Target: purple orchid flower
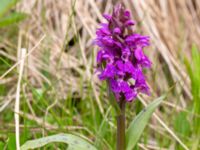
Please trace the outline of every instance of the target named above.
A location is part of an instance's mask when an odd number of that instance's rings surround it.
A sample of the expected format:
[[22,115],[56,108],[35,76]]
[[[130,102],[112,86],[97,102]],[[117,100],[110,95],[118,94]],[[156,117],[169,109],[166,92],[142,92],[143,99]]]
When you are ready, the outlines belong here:
[[100,80],[107,80],[111,89],[115,96],[118,101],[123,98],[128,102],[130,102],[136,98],[138,93],[141,92],[149,95],[149,88],[146,82],[145,77],[142,71],[144,67],[149,68],[151,67],[151,62],[145,54],[142,49],[150,45],[148,36],[144,36],[137,33],[134,33],[131,27],[135,25],[135,21],[131,20],[131,16],[129,11],[125,9],[122,5],[117,5],[114,9],[112,15],[105,14],[103,15],[107,22],[108,23],[102,23],[100,28],[97,29],[95,43],[100,49],[97,55],[97,61],[99,76]]

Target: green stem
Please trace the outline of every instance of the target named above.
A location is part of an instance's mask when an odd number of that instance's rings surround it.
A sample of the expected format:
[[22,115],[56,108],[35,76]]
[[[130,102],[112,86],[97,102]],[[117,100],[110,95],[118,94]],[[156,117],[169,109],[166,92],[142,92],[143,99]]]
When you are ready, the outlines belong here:
[[125,100],[120,100],[119,104],[120,110],[121,110],[119,115],[117,117],[117,144],[116,149],[119,150],[125,150]]

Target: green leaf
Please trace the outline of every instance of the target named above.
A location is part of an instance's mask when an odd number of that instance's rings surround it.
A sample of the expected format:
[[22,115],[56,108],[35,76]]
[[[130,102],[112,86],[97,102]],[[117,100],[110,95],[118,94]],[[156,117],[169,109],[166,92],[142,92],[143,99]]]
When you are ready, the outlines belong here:
[[14,6],[15,6],[15,4],[20,0],[1,0],[0,5],[0,18],[6,13]]
[[[193,110],[194,112],[197,116],[200,115],[200,100],[199,102],[200,96],[200,63],[200,53],[196,45],[193,45],[192,48],[192,56],[191,63],[187,58],[186,56],[185,60],[185,64],[191,80],[191,90],[193,98]],[[194,133],[200,134],[200,119],[197,117],[196,116],[193,120],[194,126],[193,124]]]
[[1,141],[0,142],[0,149],[4,150],[3,149],[5,148],[5,144]]
[[16,141],[15,143],[16,140],[15,135],[16,134],[12,133],[8,135],[8,141],[7,146],[8,144],[7,150],[11,150],[16,149]]
[[79,137],[71,134],[56,134],[58,135],[54,135],[38,139],[34,140],[27,141],[24,145],[21,146],[20,150],[25,150],[38,148],[46,145],[47,144],[54,142],[60,142],[68,144],[68,150],[70,149],[77,150],[97,150],[96,148],[87,141],[82,138]]
[[0,19],[0,27],[2,27],[16,23],[24,19],[25,19],[26,15],[27,14],[21,13],[13,12],[15,13],[12,13],[9,15],[5,17]]
[[163,95],[155,100],[151,103],[142,111],[137,115],[131,123],[129,127],[126,132],[126,150],[132,150],[135,146],[137,143],[137,142],[142,134],[143,131],[149,120],[152,115],[152,114],[156,108],[162,101],[162,100],[166,98],[166,95]]
[[[185,64],[189,74],[191,82],[191,90],[193,98],[193,112],[196,116],[200,115],[200,80],[200,53],[196,45],[194,44],[192,47],[192,58],[190,63],[186,57],[185,60]],[[198,148],[200,141],[200,136],[199,138],[200,130],[200,118],[198,117],[194,117],[192,122],[193,124],[193,133],[195,133],[195,135],[193,139],[192,149],[194,150],[198,149]]]

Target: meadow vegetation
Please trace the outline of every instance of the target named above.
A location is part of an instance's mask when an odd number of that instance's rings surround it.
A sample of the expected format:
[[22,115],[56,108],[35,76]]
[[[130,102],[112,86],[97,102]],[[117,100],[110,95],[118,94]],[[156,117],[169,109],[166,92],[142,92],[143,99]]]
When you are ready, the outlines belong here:
[[[95,32],[98,27],[99,22],[104,22],[105,20],[102,16],[103,12],[110,13],[112,10],[113,4],[111,0],[24,0],[1,0],[0,5],[0,149],[5,150],[12,150],[16,149],[15,127],[16,127],[14,115],[17,95],[16,91],[20,88],[19,99],[20,97],[20,109],[19,113],[20,119],[20,141],[21,145],[30,140],[61,133],[68,133],[80,136],[86,138],[100,150],[107,150],[115,148],[116,134],[116,113],[108,99],[106,83],[101,83],[95,73],[97,48],[93,43],[95,36]],[[152,116],[134,150],[200,150],[200,41],[200,0],[124,0],[124,4],[131,12],[132,18],[138,22],[135,29],[139,33],[151,36],[151,45],[145,51],[152,61],[152,68],[145,72],[150,90],[151,96],[140,94],[137,99],[127,106],[126,113],[127,126],[139,112],[155,99],[167,93],[167,97],[160,105]],[[66,149],[66,144],[58,143],[50,143],[40,149]],[[24,47],[28,52],[24,60],[23,72],[20,76],[21,51]],[[18,87],[18,82],[21,75],[21,80],[20,87]]]

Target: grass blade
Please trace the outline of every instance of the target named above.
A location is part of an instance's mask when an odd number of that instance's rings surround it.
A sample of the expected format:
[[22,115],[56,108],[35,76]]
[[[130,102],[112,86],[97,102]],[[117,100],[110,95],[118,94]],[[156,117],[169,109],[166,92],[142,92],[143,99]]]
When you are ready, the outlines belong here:
[[[200,53],[197,48],[196,45],[193,45],[192,50],[192,63],[189,62],[187,58],[185,58],[185,64],[190,77],[191,83],[191,90],[193,98],[193,111],[196,116],[199,116],[200,114],[200,79]],[[200,142],[200,136],[199,138],[200,130],[200,118],[198,117],[194,117],[193,122],[193,131],[195,134],[192,146],[192,150],[197,150]]]
[[0,18],[6,13],[14,6],[15,6],[15,4],[20,0],[1,0],[0,5]]
[[10,25],[18,22],[26,18],[27,15],[23,13],[13,12],[15,13],[13,13],[6,17],[0,19],[0,27],[2,27]]
[[126,150],[132,150],[135,146],[137,142],[142,134],[143,131],[149,120],[152,115],[152,114],[157,107],[162,101],[162,100],[166,98],[166,95],[163,95],[155,100],[150,104],[142,111],[139,113],[131,123],[126,133]]
[[38,148],[46,145],[47,144],[55,142],[60,142],[68,144],[68,149],[79,150],[98,150],[95,147],[85,140],[77,136],[70,134],[56,134],[58,135],[54,135],[38,139],[34,140],[28,141],[23,145],[21,146],[21,150],[25,150]]

